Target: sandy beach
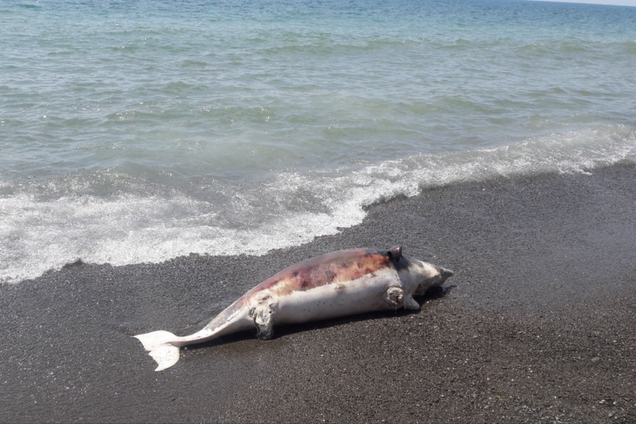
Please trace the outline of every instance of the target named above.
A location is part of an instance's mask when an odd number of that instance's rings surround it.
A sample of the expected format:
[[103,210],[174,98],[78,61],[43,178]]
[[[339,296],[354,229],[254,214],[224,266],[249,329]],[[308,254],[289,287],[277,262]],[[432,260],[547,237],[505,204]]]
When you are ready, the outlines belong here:
[[[262,257],[209,257],[192,255],[163,263],[117,267],[76,263],[28,282],[0,286],[2,341],[0,348],[0,422],[575,422],[636,423],[636,167],[627,164],[576,175],[548,175],[456,185],[424,191],[417,197],[395,199],[371,206],[363,224],[299,247],[272,252]],[[178,365],[157,374],[154,363],[133,335],[161,329],[184,335],[201,328],[212,317],[245,291],[288,265],[329,251],[357,247],[390,247],[399,243],[404,246],[404,253],[454,270],[457,274],[446,283],[451,289],[426,296],[420,312],[377,313],[280,329],[273,340],[260,341],[250,332],[184,350]]]

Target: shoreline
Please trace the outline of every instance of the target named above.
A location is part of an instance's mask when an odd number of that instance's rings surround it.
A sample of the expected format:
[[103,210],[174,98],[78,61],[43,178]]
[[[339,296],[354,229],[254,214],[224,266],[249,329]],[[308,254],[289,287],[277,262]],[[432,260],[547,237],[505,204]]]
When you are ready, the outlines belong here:
[[[16,285],[0,285],[0,297],[5,343],[0,349],[1,400],[0,422],[544,422],[636,422],[636,334],[636,192],[634,164],[593,170],[591,175],[544,175],[459,184],[426,190],[412,198],[401,197],[370,206],[364,223],[298,247],[274,251],[261,257],[239,256],[215,257],[192,255],[157,264],[142,264],[117,267],[79,263]],[[273,341],[260,341],[251,332],[185,350],[177,366],[155,374],[153,362],[133,335],[162,328],[183,336],[202,327],[231,300],[290,264],[330,251],[356,247],[389,247],[401,243],[406,254],[456,271],[445,285],[454,287],[444,296],[428,299],[420,312],[370,314],[280,329]]]

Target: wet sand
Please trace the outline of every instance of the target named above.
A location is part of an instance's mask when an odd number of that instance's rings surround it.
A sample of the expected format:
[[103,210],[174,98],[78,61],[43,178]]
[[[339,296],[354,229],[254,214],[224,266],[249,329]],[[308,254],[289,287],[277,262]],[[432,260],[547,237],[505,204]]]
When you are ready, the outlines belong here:
[[[592,171],[591,175],[550,175],[458,185],[428,190],[416,197],[395,199],[371,207],[363,224],[299,247],[276,251],[262,257],[207,257],[192,255],[163,263],[117,267],[77,263],[28,282],[0,286],[2,342],[0,346],[0,422],[612,422],[636,422],[636,167],[627,165]],[[427,295],[421,311],[381,313],[278,329],[275,340],[258,341],[251,332],[184,350],[178,364],[164,372],[154,373],[155,364],[132,335],[162,329],[183,335],[199,329],[232,300],[279,270],[308,257],[335,250],[357,247],[389,247],[402,243],[404,253],[454,270],[457,274],[446,283],[452,289]]]

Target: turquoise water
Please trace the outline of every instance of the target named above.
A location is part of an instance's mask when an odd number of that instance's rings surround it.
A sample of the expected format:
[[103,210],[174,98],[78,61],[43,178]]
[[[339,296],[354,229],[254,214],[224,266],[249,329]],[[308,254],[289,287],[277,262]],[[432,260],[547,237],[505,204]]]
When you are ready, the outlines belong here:
[[398,195],[415,195],[423,188],[494,177],[545,172],[590,172],[597,167],[636,159],[636,8],[501,0],[271,1],[192,2],[188,1],[0,1],[0,222],[0,281],[17,282],[79,258],[87,262],[122,264],[161,261],[192,252],[204,254],[262,254],[272,249],[296,245],[362,222],[365,206]]

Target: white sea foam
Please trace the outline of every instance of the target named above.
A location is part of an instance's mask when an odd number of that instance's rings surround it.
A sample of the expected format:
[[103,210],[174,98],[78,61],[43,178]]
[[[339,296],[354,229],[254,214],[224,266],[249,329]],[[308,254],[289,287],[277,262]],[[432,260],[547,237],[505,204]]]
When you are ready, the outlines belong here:
[[[548,172],[587,173],[598,167],[623,162],[636,163],[636,131],[630,127],[602,125],[578,131],[543,136],[512,145],[440,155],[420,155],[373,165],[354,171],[301,173],[294,172],[280,173],[275,180],[257,188],[233,193],[232,201],[223,207],[185,194],[167,196],[122,194],[106,199],[89,195],[65,196],[49,199],[25,192],[0,197],[0,281],[12,283],[38,276],[50,269],[56,269],[79,258],[86,262],[119,265],[149,262],[155,263],[191,253],[215,255],[244,254],[261,255],[273,249],[303,244],[318,236],[338,233],[339,229],[360,224],[366,215],[365,208],[375,202],[401,195],[414,196],[424,188],[492,178]],[[224,217],[228,214],[235,214],[230,222]]]

